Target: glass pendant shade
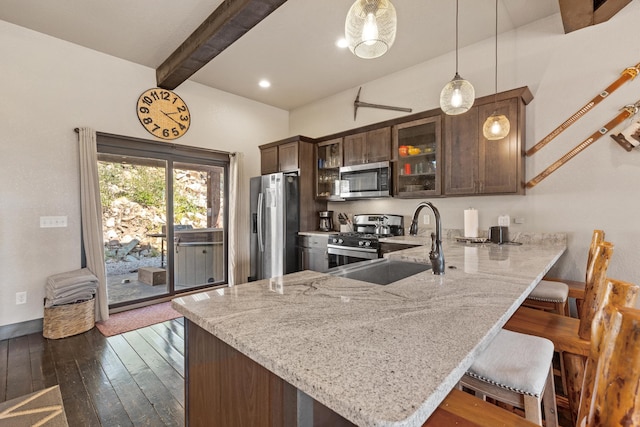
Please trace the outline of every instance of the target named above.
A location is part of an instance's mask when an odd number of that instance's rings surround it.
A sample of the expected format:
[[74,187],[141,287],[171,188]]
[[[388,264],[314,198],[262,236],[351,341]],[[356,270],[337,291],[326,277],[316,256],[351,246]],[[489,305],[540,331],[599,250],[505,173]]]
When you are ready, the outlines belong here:
[[475,98],[475,91],[471,83],[460,77],[458,73],[456,73],[453,79],[442,89],[440,97],[440,106],[444,113],[451,115],[457,115],[467,112],[473,105]]
[[[504,138],[510,133],[510,123],[508,119],[505,115],[499,115],[495,110],[485,121],[483,125],[483,136],[488,140],[499,140]],[[494,104],[497,104],[497,87],[498,49],[497,45],[498,35],[498,1],[495,0],[495,97]]]
[[510,130],[510,123],[508,119],[505,115],[498,114],[495,112],[490,116],[488,117],[484,123],[483,128],[483,136],[488,140],[499,140],[505,138],[509,134]]
[[386,53],[391,47],[395,41],[397,22],[397,17],[395,8],[389,0],[356,0],[348,12],[345,23],[345,36],[348,46],[352,53],[361,58],[367,59],[371,59],[379,57]]

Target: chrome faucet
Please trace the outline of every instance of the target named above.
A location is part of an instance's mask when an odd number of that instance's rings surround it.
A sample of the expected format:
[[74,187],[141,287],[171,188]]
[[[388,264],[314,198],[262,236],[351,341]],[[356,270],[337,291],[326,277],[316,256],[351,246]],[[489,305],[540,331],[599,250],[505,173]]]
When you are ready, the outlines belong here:
[[414,236],[417,235],[418,229],[418,220],[420,211],[425,207],[429,207],[432,211],[435,217],[436,227],[435,233],[431,233],[432,244],[429,256],[432,266],[432,272],[436,275],[443,275],[445,272],[445,262],[442,247],[441,237],[442,233],[441,228],[441,220],[439,212],[435,206],[430,202],[421,202],[417,207],[414,213],[412,222],[410,228],[410,235]]

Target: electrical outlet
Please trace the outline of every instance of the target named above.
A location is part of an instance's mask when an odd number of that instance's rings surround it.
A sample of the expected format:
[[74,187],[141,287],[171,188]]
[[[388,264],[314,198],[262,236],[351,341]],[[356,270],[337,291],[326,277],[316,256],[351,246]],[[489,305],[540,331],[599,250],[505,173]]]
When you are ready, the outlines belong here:
[[428,214],[423,214],[423,224],[425,225],[429,225],[430,223],[430,215]]
[[25,304],[27,301],[27,292],[17,292],[16,295],[16,305]]

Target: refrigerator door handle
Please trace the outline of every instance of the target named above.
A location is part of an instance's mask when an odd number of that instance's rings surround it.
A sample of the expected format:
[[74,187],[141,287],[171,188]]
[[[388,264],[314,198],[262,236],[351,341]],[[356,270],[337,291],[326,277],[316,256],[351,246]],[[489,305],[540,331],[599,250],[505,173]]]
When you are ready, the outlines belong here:
[[258,246],[260,252],[264,252],[263,219],[263,212],[264,208],[263,203],[264,202],[263,198],[263,194],[261,191],[258,195],[257,217],[258,227]]

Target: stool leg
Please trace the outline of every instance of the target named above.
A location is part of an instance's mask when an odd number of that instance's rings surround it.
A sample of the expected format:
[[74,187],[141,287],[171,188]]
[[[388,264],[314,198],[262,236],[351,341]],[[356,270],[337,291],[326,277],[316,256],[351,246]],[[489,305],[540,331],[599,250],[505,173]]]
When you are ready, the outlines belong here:
[[546,427],[557,427],[558,425],[557,410],[556,399],[553,376],[553,367],[551,366],[550,371],[545,384],[545,388],[544,393],[542,397],[542,401],[544,408],[545,419],[546,423]]
[[541,403],[541,399],[534,396],[523,395],[524,405],[525,419],[538,425],[542,427],[542,418]]
[[567,385],[567,394],[571,415],[571,422],[575,423],[577,419],[580,397],[582,389],[582,381],[584,377],[585,358],[582,356],[565,352],[563,354]]

